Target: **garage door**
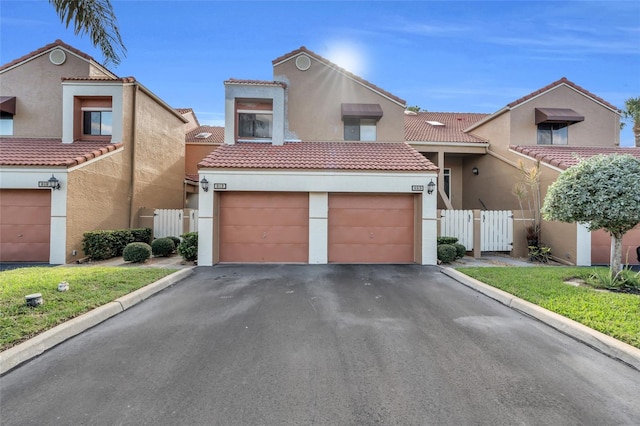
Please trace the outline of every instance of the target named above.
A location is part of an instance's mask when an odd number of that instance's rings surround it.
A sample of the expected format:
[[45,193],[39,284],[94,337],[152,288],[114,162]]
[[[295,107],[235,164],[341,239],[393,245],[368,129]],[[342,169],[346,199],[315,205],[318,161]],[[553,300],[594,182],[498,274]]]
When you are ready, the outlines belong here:
[[[591,232],[591,261],[593,265],[609,264],[610,260],[611,242],[610,234],[601,229]],[[640,264],[640,259],[638,259],[637,248],[640,247],[640,226],[636,226],[625,234],[622,241],[622,260],[624,264]]]
[[220,262],[285,262],[308,263],[309,229],[309,193],[272,193],[256,192],[236,193],[220,193]]
[[328,261],[336,263],[414,263],[414,194],[329,194],[329,208]]
[[1,189],[0,194],[0,262],[49,262],[50,244],[51,190],[35,190]]

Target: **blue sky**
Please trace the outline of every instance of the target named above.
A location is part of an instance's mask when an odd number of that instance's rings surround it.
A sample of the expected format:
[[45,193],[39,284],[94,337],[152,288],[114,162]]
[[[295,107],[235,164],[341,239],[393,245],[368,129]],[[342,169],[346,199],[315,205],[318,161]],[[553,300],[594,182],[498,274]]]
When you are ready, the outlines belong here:
[[[640,1],[587,2],[583,1],[537,1],[484,2],[441,1],[327,2],[165,1],[112,0],[122,36],[128,52],[122,64],[109,68],[120,76],[133,76],[173,107],[193,107],[201,124],[222,125],[224,113],[224,80],[231,78],[272,79],[272,60],[303,45],[407,101],[430,111],[459,112],[495,112],[507,104],[564,76],[620,108],[627,98],[640,96]],[[0,63],[6,63],[59,38],[102,62],[101,54],[89,41],[66,29],[46,0],[0,0]],[[633,138],[630,123],[621,133],[621,146],[632,146]]]

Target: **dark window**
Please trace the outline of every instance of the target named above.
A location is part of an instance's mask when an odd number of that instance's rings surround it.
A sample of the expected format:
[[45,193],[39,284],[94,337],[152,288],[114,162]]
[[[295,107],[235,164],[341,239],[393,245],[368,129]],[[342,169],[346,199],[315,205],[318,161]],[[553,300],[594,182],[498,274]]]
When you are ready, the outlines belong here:
[[567,145],[568,141],[568,125],[565,123],[538,123],[537,138],[537,143],[540,145]]
[[270,113],[238,113],[238,136],[242,138],[272,138],[272,125],[273,115]]
[[6,112],[2,111],[0,114],[0,135],[7,136],[13,135],[13,114]]
[[444,184],[444,191],[448,198],[451,199],[451,169],[445,168],[443,172]]
[[84,111],[83,120],[83,134],[88,135],[112,135],[112,111]]
[[372,119],[350,118],[344,118],[344,141],[376,141],[376,120]]

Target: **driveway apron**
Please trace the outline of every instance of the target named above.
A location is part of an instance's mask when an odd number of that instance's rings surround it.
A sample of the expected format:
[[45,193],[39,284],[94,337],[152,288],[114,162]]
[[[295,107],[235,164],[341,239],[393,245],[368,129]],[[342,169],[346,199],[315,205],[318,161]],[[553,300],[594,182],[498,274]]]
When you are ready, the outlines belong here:
[[412,265],[225,265],[197,268],[190,277],[129,310],[60,345],[0,378],[0,413],[3,425],[55,424],[218,425],[353,425],[386,424],[409,425],[569,425],[640,424],[640,372],[463,286],[440,273],[439,268]]

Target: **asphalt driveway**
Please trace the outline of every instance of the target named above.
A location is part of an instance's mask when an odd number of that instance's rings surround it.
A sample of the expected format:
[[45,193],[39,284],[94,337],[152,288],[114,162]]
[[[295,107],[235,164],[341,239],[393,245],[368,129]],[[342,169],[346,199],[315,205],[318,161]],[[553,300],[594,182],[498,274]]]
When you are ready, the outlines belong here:
[[437,267],[368,265],[248,265],[197,268],[191,277],[14,370],[0,379],[0,417],[3,425],[55,424],[216,425],[273,425],[277,424],[360,425],[382,424],[415,425],[569,425],[640,424],[640,372],[607,357],[533,319],[520,314],[442,275]]

